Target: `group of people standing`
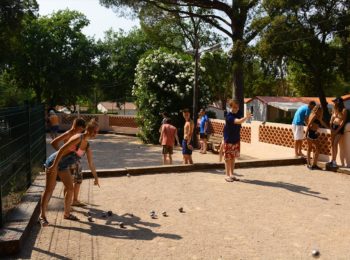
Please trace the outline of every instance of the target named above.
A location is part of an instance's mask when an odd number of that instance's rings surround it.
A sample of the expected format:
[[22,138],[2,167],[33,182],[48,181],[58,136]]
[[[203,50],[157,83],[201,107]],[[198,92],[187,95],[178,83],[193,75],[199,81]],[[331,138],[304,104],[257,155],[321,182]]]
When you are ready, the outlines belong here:
[[[347,122],[350,122],[350,116],[345,106],[342,97],[338,97],[333,100],[334,106],[329,124],[324,121],[323,110],[321,106],[312,100],[308,105],[301,106],[295,113],[292,124],[292,129],[295,142],[295,157],[302,157],[306,156],[302,152],[302,148],[303,140],[306,139],[307,143],[307,166],[310,170],[319,169],[317,163],[320,151],[320,142],[319,138],[320,134],[317,130],[322,127],[331,129],[331,161],[327,164],[333,167],[337,167],[336,160],[338,150],[338,146],[340,139],[344,133],[344,129]],[[306,130],[304,133],[304,126],[306,126]],[[313,156],[311,157],[312,152]]]
[[[225,180],[228,182],[238,181],[239,180],[234,174],[235,159],[240,156],[240,134],[241,124],[253,116],[248,112],[245,118],[239,110],[239,104],[238,100],[230,100],[228,103],[230,110],[230,112],[226,114],[222,141],[220,147],[220,158],[224,157],[225,161],[225,168],[226,176]],[[162,151],[164,164],[172,163],[173,148],[175,144],[175,139],[179,145],[179,140],[175,126],[171,125],[171,121],[166,113],[163,113],[163,118],[162,125],[160,129],[160,137],[159,142],[163,147]],[[192,154],[193,148],[193,134],[195,130],[195,125],[191,118],[190,111],[189,109],[182,110],[182,114],[185,120],[183,140],[181,144],[184,164],[193,164]],[[199,120],[200,153],[205,154],[207,151],[207,144],[208,136],[209,120],[204,109],[201,109],[199,113]],[[170,160],[166,160],[168,156]]]
[[[49,223],[46,216],[47,206],[56,185],[57,176],[61,179],[65,187],[64,210],[64,218],[70,220],[79,220],[76,216],[71,213],[71,206],[85,206],[78,199],[79,192],[82,179],[80,160],[82,156],[87,155],[89,167],[95,179],[94,184],[99,186],[99,181],[93,161],[89,140],[95,138],[99,129],[97,122],[93,120],[86,124],[83,119],[75,119],[72,128],[60,136],[54,138],[51,144],[56,150],[45,162],[46,172],[46,186],[41,199],[40,223],[46,227]],[[307,139],[307,161],[309,169],[318,169],[317,163],[320,145],[318,129],[322,127],[331,128],[332,160],[328,163],[332,166],[336,166],[337,147],[345,126],[350,117],[346,109],[342,98],[335,98],[334,107],[329,124],[324,121],[322,107],[313,101],[299,108],[295,114],[292,125],[295,143],[295,156],[305,156],[301,153],[303,140]],[[239,102],[231,99],[228,103],[230,110],[226,115],[222,141],[220,145],[219,158],[225,160],[226,182],[240,181],[234,174],[235,161],[240,155],[240,135],[241,125],[252,117],[251,113],[247,112],[245,117],[239,109]],[[175,141],[180,145],[177,129],[167,114],[163,112],[163,120],[161,125],[159,142],[163,147],[162,151],[164,164],[172,164],[172,157]],[[181,144],[184,164],[193,164],[192,154],[193,148],[193,139],[195,128],[189,109],[183,109],[182,114],[185,121],[183,133],[183,139]],[[200,152],[205,154],[207,150],[208,118],[203,108],[199,114],[199,131],[201,147]],[[306,132],[303,131],[306,124]],[[313,151],[313,159],[310,158]]]

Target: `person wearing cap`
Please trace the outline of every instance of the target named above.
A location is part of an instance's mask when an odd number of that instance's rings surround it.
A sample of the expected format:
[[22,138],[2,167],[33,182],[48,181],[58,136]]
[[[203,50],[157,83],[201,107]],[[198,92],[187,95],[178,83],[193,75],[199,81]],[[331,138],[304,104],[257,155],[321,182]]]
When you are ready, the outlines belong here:
[[330,166],[335,167],[337,166],[336,161],[336,156],[337,158],[339,140],[344,133],[344,130],[347,119],[347,113],[348,113],[346,109],[342,98],[338,97],[331,101],[334,103],[334,107],[332,113],[331,120],[330,118],[331,136],[331,144],[332,148],[331,151],[331,155],[332,159],[329,163]]
[[50,134],[53,141],[57,136],[59,128],[59,119],[55,112],[52,110],[50,110],[49,112],[49,116],[50,130]]
[[304,157],[301,150],[302,150],[302,144],[304,137],[304,127],[308,122],[308,118],[311,113],[312,109],[316,106],[316,102],[314,101],[310,101],[308,105],[304,105],[298,108],[295,114],[293,119],[292,126],[293,135],[295,143],[295,156],[297,157],[301,156]]
[[182,112],[184,118],[186,122],[185,121],[184,130],[184,137],[182,143],[183,164],[193,164],[192,155],[193,146],[192,145],[192,139],[194,128],[194,124],[190,117],[190,110],[188,109],[183,109]]

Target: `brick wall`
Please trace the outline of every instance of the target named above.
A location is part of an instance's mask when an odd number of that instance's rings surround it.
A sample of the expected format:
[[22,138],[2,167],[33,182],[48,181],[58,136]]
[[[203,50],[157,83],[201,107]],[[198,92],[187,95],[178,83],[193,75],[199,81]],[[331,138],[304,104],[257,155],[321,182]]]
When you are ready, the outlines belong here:
[[[77,114],[70,115],[66,114],[60,114],[60,123],[64,125],[72,125],[73,121],[77,118]],[[86,121],[87,124],[91,119],[95,119],[98,123],[99,120],[98,115],[86,114],[88,115],[82,114],[79,116]]]
[[[214,119],[210,119],[209,122],[209,129],[210,133],[215,134],[223,135],[223,131],[225,122],[224,120]],[[242,142],[251,143],[251,127],[249,126],[244,125],[241,129],[241,140]]]
[[110,114],[109,119],[109,125],[112,126],[125,127],[138,128],[138,126],[136,122],[136,118],[132,116],[111,116]]
[[[294,148],[294,142],[292,130],[290,125],[286,125],[278,124],[280,125],[259,125],[259,142],[267,143],[287,147]],[[320,130],[320,138],[319,136],[320,144],[320,154],[330,155],[331,147],[330,138],[330,134],[325,131],[327,130]],[[305,139],[303,142],[303,149],[306,150],[307,148],[307,143]]]

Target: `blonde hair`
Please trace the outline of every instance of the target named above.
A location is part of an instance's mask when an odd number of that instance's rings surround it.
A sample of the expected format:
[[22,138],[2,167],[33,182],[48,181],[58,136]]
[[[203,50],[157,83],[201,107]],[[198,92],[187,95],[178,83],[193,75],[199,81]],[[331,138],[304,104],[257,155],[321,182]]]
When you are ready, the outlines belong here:
[[90,134],[99,126],[97,121],[95,119],[91,119],[88,123],[86,127],[86,132]]

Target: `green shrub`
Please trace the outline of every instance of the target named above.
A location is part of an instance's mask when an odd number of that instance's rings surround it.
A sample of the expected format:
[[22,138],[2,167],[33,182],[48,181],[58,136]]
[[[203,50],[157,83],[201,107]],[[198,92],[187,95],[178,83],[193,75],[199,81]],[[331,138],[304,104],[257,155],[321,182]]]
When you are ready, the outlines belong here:
[[[192,108],[194,77],[194,65],[190,56],[173,53],[160,49],[152,52],[140,60],[136,68],[135,83],[133,90],[133,94],[136,98],[136,104],[138,108],[137,120],[141,130],[139,136],[145,143],[158,143],[159,135],[159,129],[162,119],[160,112],[167,112],[170,116],[175,126],[180,127],[183,123],[182,116],[180,110],[184,108]],[[205,107],[210,101],[210,93],[208,87],[202,84],[200,79],[199,86],[199,107]]]

